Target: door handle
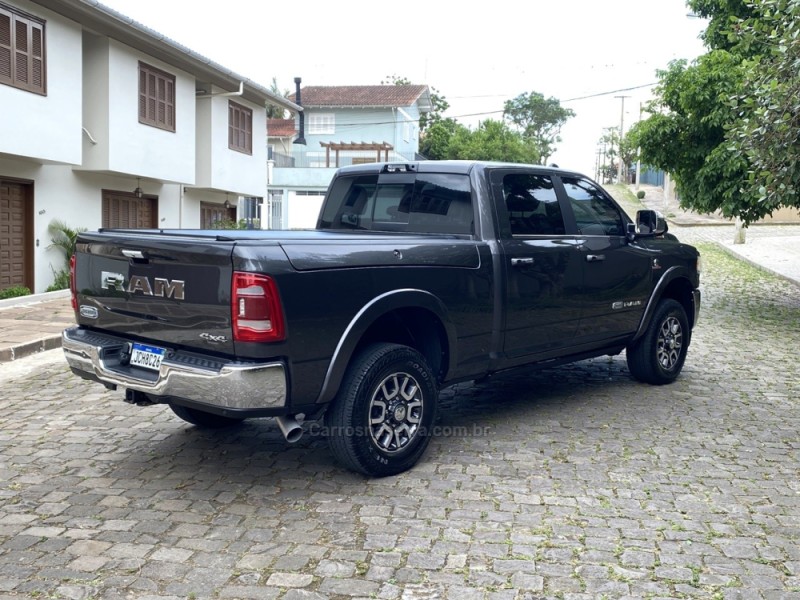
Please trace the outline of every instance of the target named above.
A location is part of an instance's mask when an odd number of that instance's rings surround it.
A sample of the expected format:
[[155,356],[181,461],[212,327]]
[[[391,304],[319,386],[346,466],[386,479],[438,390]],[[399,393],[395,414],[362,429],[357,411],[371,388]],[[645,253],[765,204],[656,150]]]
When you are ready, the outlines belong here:
[[511,266],[527,266],[532,265],[536,262],[534,258],[511,258]]
[[603,254],[593,255],[595,254],[588,254],[585,259],[589,262],[597,262],[604,261],[605,259],[605,255]]

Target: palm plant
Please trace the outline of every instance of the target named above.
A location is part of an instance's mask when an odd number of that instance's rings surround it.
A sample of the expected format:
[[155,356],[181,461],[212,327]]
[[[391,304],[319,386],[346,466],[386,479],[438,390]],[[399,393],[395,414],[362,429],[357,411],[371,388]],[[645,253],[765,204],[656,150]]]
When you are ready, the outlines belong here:
[[86,231],[86,228],[73,228],[69,226],[63,221],[55,219],[48,225],[48,230],[51,236],[51,243],[46,249],[57,249],[64,255],[65,263],[64,268],[57,270],[51,267],[54,277],[54,283],[46,289],[52,291],[60,289],[66,289],[69,285],[69,263],[76,250],[77,237],[81,232]]

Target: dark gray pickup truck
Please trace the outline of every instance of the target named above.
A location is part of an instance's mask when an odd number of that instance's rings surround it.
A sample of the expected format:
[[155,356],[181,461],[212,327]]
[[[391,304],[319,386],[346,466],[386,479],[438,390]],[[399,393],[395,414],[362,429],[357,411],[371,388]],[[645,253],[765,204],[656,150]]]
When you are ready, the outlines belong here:
[[439,388],[523,365],[548,366],[625,351],[630,372],[638,380],[658,385],[673,381],[682,369],[700,306],[698,251],[667,233],[664,219],[653,211],[640,211],[634,224],[601,187],[580,174],[556,168],[499,163],[430,161],[401,164],[370,164],[339,169],[330,186],[314,231],[108,230],[80,234],[72,271],[72,299],[78,325],[63,332],[63,349],[73,372],[113,389],[124,388],[126,401],[140,405],[167,403],[179,417],[198,426],[223,427],[251,417],[275,417],[286,439],[294,442],[302,432],[300,421],[321,418],[333,454],[346,467],[372,476],[394,474],[412,467],[424,452],[434,428]]

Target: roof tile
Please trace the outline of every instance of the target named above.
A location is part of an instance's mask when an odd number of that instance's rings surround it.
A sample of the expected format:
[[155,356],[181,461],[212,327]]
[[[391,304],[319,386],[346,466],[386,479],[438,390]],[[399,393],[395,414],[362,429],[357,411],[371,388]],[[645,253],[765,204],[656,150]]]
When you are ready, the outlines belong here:
[[[363,85],[361,86],[309,86],[301,89],[301,102],[303,107],[382,107],[411,106],[424,94],[428,92],[428,87],[424,85]],[[295,93],[288,98],[295,103]]]
[[291,137],[296,134],[295,119],[267,119],[267,131],[269,137]]

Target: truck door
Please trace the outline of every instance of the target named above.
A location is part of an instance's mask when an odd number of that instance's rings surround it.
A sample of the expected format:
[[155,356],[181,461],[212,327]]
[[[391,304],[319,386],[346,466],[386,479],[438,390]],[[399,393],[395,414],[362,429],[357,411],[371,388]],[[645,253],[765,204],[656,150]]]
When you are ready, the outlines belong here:
[[652,283],[652,253],[638,244],[629,242],[625,237],[627,221],[619,207],[601,188],[586,178],[562,176],[561,180],[576,224],[579,244],[578,249],[584,274],[584,295],[583,316],[576,338],[579,343],[591,343],[623,336],[636,330],[647,303]]
[[499,242],[505,276],[504,295],[505,319],[503,353],[508,358],[538,355],[542,358],[572,344],[581,316],[582,263],[575,236],[567,235],[563,215],[563,207],[557,196],[551,174],[532,171],[514,170],[493,172],[492,179],[500,236]]

